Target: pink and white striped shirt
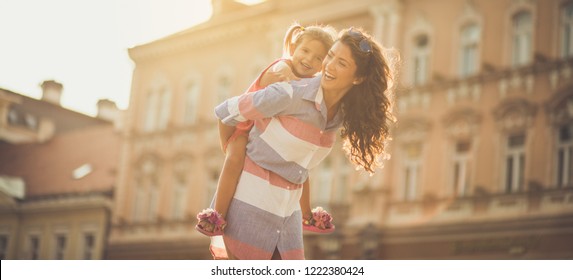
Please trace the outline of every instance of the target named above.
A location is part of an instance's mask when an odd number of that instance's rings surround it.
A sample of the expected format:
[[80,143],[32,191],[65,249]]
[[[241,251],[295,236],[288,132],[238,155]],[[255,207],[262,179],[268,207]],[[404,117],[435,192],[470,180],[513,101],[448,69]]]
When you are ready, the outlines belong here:
[[254,120],[255,125],[250,131],[244,168],[226,217],[227,225],[222,240],[220,236],[212,238],[211,251],[215,259],[226,258],[228,250],[239,259],[270,259],[275,249],[278,249],[282,259],[304,259],[304,249],[302,235],[302,219],[299,201],[302,194],[302,184],[308,177],[308,172],[327,156],[335,142],[336,134],[342,122],[340,113],[327,123],[327,111],[320,85],[320,76],[289,83],[284,82],[273,84],[259,91],[244,94],[230,99],[216,107],[215,111],[218,118],[228,125],[235,125],[244,120]]
[[342,122],[341,114],[337,114],[331,121],[327,123],[327,111],[320,85],[320,76],[289,83],[285,82],[273,84],[262,90],[234,97],[217,106],[215,110],[217,116],[224,124],[233,125],[246,120],[255,120],[255,126],[250,133],[247,148],[247,155],[253,162],[262,167],[276,173],[295,184],[302,184],[308,177],[308,171],[322,161],[330,151],[335,141],[336,134]]

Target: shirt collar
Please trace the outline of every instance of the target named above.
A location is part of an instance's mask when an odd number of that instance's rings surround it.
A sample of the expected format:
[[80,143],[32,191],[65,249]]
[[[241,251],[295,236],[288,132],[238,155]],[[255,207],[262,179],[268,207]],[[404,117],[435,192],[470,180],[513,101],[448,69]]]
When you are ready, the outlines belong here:
[[[311,83],[315,83],[316,89],[314,90],[309,90],[302,94],[302,98],[306,100],[314,103],[315,107],[321,114],[326,121],[327,117],[327,112],[326,105],[324,102],[323,90],[320,84],[321,75],[317,75],[317,77],[313,78]],[[341,110],[339,110],[332,120],[328,123],[326,128],[338,127],[343,121]]]
[[314,102],[315,106],[315,107],[318,111],[322,111],[322,106],[321,106],[324,101],[322,88],[320,84],[321,75],[317,75],[316,77],[312,78],[312,83],[317,85],[316,86],[317,90],[309,90],[304,93],[303,94],[302,98],[309,101]]

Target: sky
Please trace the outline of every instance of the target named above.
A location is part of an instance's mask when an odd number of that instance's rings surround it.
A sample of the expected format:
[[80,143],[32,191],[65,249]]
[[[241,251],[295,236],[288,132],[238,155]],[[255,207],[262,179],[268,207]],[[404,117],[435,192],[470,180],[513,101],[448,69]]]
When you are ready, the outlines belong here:
[[46,80],[54,80],[63,84],[62,106],[75,111],[94,116],[97,112],[97,101],[101,99],[109,99],[115,102],[120,109],[126,109],[129,102],[132,70],[134,66],[127,53],[128,48],[150,42],[191,27],[209,19],[212,13],[211,0],[0,0],[0,87],[21,94],[41,99],[40,84]]

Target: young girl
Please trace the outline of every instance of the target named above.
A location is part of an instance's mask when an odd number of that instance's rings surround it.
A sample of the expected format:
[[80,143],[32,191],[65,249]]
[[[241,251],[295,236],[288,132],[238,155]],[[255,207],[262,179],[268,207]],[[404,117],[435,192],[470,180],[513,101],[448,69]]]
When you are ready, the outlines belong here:
[[[247,92],[257,91],[275,82],[294,80],[312,77],[321,70],[322,62],[337,36],[333,27],[313,26],[304,27],[298,24],[294,24],[287,30],[284,40],[283,57],[290,57],[276,60],[268,66],[250,86]],[[208,236],[222,235],[226,223],[224,219],[236,189],[244,165],[248,134],[253,125],[253,121],[247,121],[235,126],[228,126],[219,121],[219,129],[221,145],[226,156],[218,184],[214,206],[214,209],[206,209],[197,215],[198,223],[195,229]],[[331,233],[334,229],[330,215],[319,207],[311,211],[310,206],[309,183],[307,179],[303,185],[303,192],[300,200],[300,204],[303,217],[303,228],[310,231],[321,233]]]

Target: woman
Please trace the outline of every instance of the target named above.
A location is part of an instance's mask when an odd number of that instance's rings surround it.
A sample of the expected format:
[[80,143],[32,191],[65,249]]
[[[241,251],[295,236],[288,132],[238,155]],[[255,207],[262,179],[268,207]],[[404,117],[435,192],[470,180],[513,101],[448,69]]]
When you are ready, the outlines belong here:
[[307,180],[309,170],[317,165],[331,151],[338,129],[342,126],[342,136],[351,162],[369,172],[374,172],[384,154],[389,134],[389,127],[394,118],[391,111],[391,101],[387,95],[392,79],[392,73],[379,45],[371,37],[360,30],[351,29],[340,32],[337,42],[332,46],[322,64],[322,76],[288,83],[282,82],[271,85],[263,90],[231,98],[215,108],[216,115],[224,124],[233,125],[245,120],[255,120],[255,127],[250,131],[244,168],[227,215],[227,224],[223,238],[226,252],[215,239],[212,243],[212,252],[215,258],[225,258],[225,253],[232,259],[304,259],[302,236],[302,221],[299,200],[303,194],[302,184]]

